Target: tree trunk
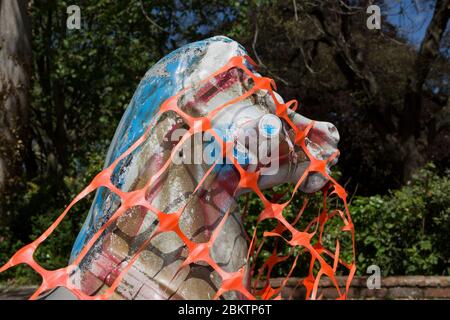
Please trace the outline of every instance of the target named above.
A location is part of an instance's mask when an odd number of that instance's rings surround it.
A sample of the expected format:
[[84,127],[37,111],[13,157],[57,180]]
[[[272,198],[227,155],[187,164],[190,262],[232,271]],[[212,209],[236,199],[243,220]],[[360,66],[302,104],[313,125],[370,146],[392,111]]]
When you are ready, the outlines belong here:
[[24,173],[24,162],[29,148],[28,144],[28,117],[31,68],[31,36],[29,20],[27,10],[27,0],[0,0],[0,196],[0,211],[7,200],[7,197],[19,184]]
[[405,146],[403,157],[403,178],[404,182],[408,181],[416,170],[423,165],[426,157],[422,154],[426,149],[420,150],[418,141],[420,137],[420,127],[423,105],[423,87],[433,62],[439,56],[440,43],[450,17],[450,0],[437,0],[435,6],[434,12],[416,59],[414,73],[408,83],[405,93],[403,112],[400,121],[399,132],[401,144]]

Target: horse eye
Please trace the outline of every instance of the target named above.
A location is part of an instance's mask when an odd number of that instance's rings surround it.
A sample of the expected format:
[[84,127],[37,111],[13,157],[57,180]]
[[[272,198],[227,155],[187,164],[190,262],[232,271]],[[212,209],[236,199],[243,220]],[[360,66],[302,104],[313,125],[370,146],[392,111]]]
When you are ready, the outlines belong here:
[[259,120],[258,129],[261,134],[262,135],[267,138],[274,138],[279,135],[281,131],[282,123],[280,119],[276,115],[272,114],[266,114]]

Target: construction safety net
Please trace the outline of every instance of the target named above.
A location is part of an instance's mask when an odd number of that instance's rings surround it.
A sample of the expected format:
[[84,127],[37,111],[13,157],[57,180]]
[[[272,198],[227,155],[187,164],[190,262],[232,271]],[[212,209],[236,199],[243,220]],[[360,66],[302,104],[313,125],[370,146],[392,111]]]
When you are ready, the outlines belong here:
[[[30,299],[35,299],[45,292],[58,287],[65,287],[80,299],[110,299],[127,273],[153,239],[161,234],[169,232],[175,233],[183,243],[185,258],[177,269],[181,270],[189,265],[201,263],[210,267],[221,277],[220,285],[213,298],[218,299],[228,292],[237,292],[241,297],[249,299],[282,299],[281,291],[288,283],[292,286],[292,277],[300,266],[307,270],[305,276],[297,279],[294,285],[304,287],[305,299],[320,299],[320,279],[326,277],[335,286],[337,299],[346,299],[355,270],[354,228],[347,205],[347,192],[330,176],[327,166],[336,157],[337,153],[323,160],[317,159],[312,155],[305,142],[314,122],[302,130],[295,125],[288,114],[289,109],[295,110],[298,104],[294,100],[284,103],[277,99],[275,84],[272,79],[255,75],[247,66],[254,63],[248,56],[236,56],[216,72],[199,83],[198,87],[218,79],[231,70],[238,70],[253,82],[251,88],[238,97],[216,107],[207,114],[196,114],[180,106],[180,100],[191,88],[186,88],[168,99],[160,106],[156,119],[167,113],[176,114],[186,124],[187,130],[155,173],[148,177],[144,183],[130,191],[123,191],[112,182],[111,178],[118,164],[148,139],[153,125],[124,152],[107,167],[99,173],[85,189],[78,194],[57,219],[42,235],[16,252],[0,270],[1,272],[20,264],[27,264],[42,277],[42,283]],[[149,191],[169,169],[176,153],[182,144],[199,132],[208,132],[219,145],[222,158],[227,158],[240,175],[235,193],[243,189],[250,190],[256,195],[263,208],[262,212],[251,212],[248,205],[244,204],[241,209],[243,218],[254,217],[253,233],[247,235],[248,243],[247,263],[236,271],[226,271],[211,255],[211,250],[220,232],[230,215],[229,209],[215,226],[207,242],[197,242],[183,232],[179,222],[187,205],[182,206],[174,212],[165,212],[149,201]],[[260,170],[251,172],[238,160],[233,152],[227,152],[235,147],[234,143],[223,138],[212,126],[212,120],[223,110],[257,92],[263,90],[271,96],[276,106],[276,115],[286,123],[294,133],[296,147],[302,149],[308,160],[308,165],[303,174],[284,196],[270,197],[259,187]],[[158,224],[155,229],[121,264],[120,269],[109,283],[108,288],[97,294],[91,294],[79,287],[70,279],[90,250],[106,231],[130,209],[139,206],[157,217]],[[120,204],[87,241],[76,257],[66,267],[55,270],[48,270],[38,263],[34,256],[37,249],[55,230],[76,203],[99,188],[105,188],[120,198]],[[329,181],[320,191],[324,199],[318,211],[308,222],[305,213],[310,203],[310,196],[304,195],[302,204],[292,201],[303,183],[311,173],[319,173]],[[326,225],[336,218],[340,223],[332,222],[343,233],[348,235],[351,254],[343,258],[341,244],[338,237],[331,242],[326,232]],[[286,263],[284,278],[276,285],[271,280],[274,268]],[[213,162],[192,193],[198,192],[215,167]],[[276,221],[275,225],[268,230],[260,230],[266,220]],[[260,260],[268,239],[273,245],[267,255]],[[295,219],[287,219],[284,213],[288,208],[295,213]],[[339,203],[335,209],[329,209],[330,203]],[[339,283],[338,279],[345,279],[344,283]]]

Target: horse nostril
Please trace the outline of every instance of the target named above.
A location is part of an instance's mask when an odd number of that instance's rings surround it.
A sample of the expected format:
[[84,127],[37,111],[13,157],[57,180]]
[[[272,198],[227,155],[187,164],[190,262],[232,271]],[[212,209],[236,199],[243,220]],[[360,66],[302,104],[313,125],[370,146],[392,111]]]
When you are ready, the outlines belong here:
[[336,148],[340,138],[340,136],[338,131],[335,125],[334,125],[330,123],[328,125],[328,129],[329,137],[331,138],[332,142],[335,146]]
[[[313,156],[317,158],[322,160],[329,159],[334,156],[337,151],[338,144],[340,137],[337,128],[333,124],[326,122],[317,121],[310,132],[308,136],[309,142],[307,145]],[[335,163],[334,159],[331,164],[332,165],[336,164]],[[337,162],[337,157],[335,159]]]
[[337,129],[334,125],[330,123],[328,126],[328,127],[330,134],[332,134],[337,131]]
[[334,158],[330,161],[329,166],[330,167],[336,165],[338,161],[340,155],[340,151],[338,150],[336,150],[336,154]]

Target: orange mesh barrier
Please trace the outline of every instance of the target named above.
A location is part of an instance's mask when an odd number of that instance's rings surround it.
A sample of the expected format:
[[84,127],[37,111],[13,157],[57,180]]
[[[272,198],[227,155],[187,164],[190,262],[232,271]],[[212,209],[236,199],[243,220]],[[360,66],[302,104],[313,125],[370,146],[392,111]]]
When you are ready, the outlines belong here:
[[[255,261],[261,252],[263,243],[258,244],[256,227],[253,236],[249,239],[248,261],[252,261],[249,275],[260,279],[262,275],[267,275],[263,288],[252,287],[245,284],[248,270],[244,266],[237,272],[226,272],[210,257],[210,250],[230,212],[227,212],[206,243],[194,243],[180,230],[179,219],[185,207],[180,208],[177,212],[162,212],[150,205],[145,197],[146,192],[167,169],[180,145],[195,133],[208,131],[221,146],[222,157],[228,157],[240,174],[239,188],[250,189],[258,195],[264,207],[263,211],[259,213],[257,224],[267,219],[277,219],[277,225],[274,229],[263,233],[264,238],[275,237],[276,241],[282,241],[293,249],[299,249],[311,255],[308,276],[299,282],[306,288],[306,299],[317,299],[318,295],[319,280],[325,275],[332,281],[336,288],[339,299],[345,299],[352,279],[356,269],[355,260],[354,229],[347,205],[345,190],[326,172],[326,165],[338,155],[336,154],[325,160],[319,160],[313,157],[306,146],[305,139],[314,122],[304,130],[297,128],[288,116],[288,108],[297,107],[297,102],[293,100],[286,103],[280,103],[273,92],[276,88],[273,79],[256,76],[245,66],[245,61],[254,65],[254,61],[247,57],[233,57],[225,66],[201,82],[202,83],[232,68],[239,68],[255,81],[253,88],[241,96],[214,109],[208,116],[194,117],[181,110],[177,105],[178,98],[188,89],[183,90],[163,103],[155,119],[165,112],[176,112],[188,124],[189,129],[172,151],[170,157],[156,174],[149,179],[144,187],[130,192],[123,192],[111,183],[111,176],[117,164],[139,146],[148,137],[151,127],[108,167],[101,171],[81,193],[77,195],[55,222],[38,238],[16,252],[13,256],[0,270],[2,272],[20,264],[27,264],[42,276],[42,283],[30,299],[37,299],[40,294],[57,287],[65,287],[81,299],[105,300],[111,297],[126,273],[155,236],[164,232],[175,232],[186,246],[188,254],[180,269],[192,263],[203,262],[211,266],[220,276],[222,280],[221,285],[215,296],[215,300],[228,291],[237,291],[249,299],[281,299],[281,290],[286,284],[297,265],[300,254],[296,255],[289,272],[278,288],[273,288],[270,282],[271,272],[277,264],[287,261],[294,250],[287,256],[279,256],[275,248],[257,273]],[[309,166],[295,185],[291,197],[285,202],[280,204],[269,201],[258,186],[259,171],[247,173],[230,151],[234,143],[225,141],[211,128],[211,120],[218,112],[256,92],[256,90],[266,90],[272,97],[276,105],[276,115],[285,121],[295,132],[295,144],[300,147],[309,159]],[[84,293],[69,280],[71,274],[76,268],[105,230],[130,208],[135,206],[143,206],[157,215],[159,223],[155,232],[140,247],[128,261],[110,287],[101,294],[90,296]],[[121,198],[121,205],[91,238],[71,264],[63,268],[55,270],[47,270],[37,263],[33,256],[37,248],[57,227],[74,205],[88,194],[101,187],[105,187]],[[290,224],[283,215],[283,210],[291,203],[295,193],[310,172],[319,172],[330,181],[323,189],[323,204],[321,213],[302,230],[296,228],[308,204],[307,197],[294,221]],[[323,246],[324,225],[334,217],[340,218],[343,224],[342,232],[350,232],[352,241],[352,262],[345,262],[340,256],[340,242],[336,241],[335,249],[328,249]],[[342,201],[345,209],[327,210],[327,198],[332,194]],[[348,272],[345,288],[341,290],[335,276],[339,266]],[[198,190],[215,165],[213,165],[200,182],[194,192]],[[289,241],[282,236],[287,232],[291,236]],[[332,263],[326,262],[330,258]]]

